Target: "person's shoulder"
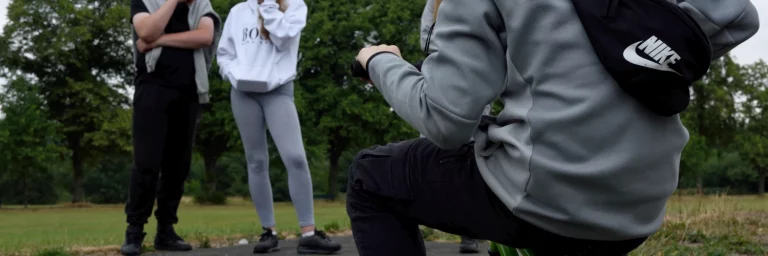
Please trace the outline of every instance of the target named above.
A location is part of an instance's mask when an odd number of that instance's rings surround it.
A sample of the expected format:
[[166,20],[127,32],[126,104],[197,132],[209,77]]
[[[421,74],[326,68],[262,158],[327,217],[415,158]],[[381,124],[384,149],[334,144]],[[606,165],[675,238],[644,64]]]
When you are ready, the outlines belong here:
[[248,2],[240,2],[235,5],[230,9],[229,13],[231,13],[242,10],[244,8],[248,8],[247,3]]
[[304,0],[287,0],[286,2],[290,9],[291,6],[297,7],[306,6],[306,4]]
[[149,11],[146,5],[143,0],[131,0],[130,13],[131,17],[130,22],[133,23],[133,17],[140,13],[149,13]]
[[131,6],[135,8],[136,7],[142,8],[145,9],[147,8],[145,3],[144,0],[131,0]]

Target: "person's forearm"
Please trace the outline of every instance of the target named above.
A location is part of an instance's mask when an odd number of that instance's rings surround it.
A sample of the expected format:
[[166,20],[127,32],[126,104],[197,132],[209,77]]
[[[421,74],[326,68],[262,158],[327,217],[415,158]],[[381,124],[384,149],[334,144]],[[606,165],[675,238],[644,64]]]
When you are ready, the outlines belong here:
[[164,3],[155,13],[151,14],[147,17],[142,19],[138,22],[134,22],[134,27],[139,38],[147,42],[153,42],[162,36],[164,30],[178,3],[176,0],[169,0]]
[[307,7],[303,1],[295,1],[289,6],[285,13],[281,12],[277,3],[273,0],[265,0],[259,7],[260,14],[262,15],[265,28],[270,34],[270,38],[279,51],[283,51],[291,41],[299,36],[306,25]]
[[187,49],[198,49],[210,46],[212,43],[213,38],[212,34],[207,31],[203,30],[193,30],[191,31],[168,34],[163,35],[154,42],[154,45],[160,47],[171,47]]

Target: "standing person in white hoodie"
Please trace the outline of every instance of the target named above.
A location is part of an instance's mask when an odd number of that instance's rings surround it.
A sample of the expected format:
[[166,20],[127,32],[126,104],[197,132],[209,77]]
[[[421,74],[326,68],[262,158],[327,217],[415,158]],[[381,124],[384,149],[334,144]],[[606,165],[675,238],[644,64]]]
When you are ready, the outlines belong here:
[[298,248],[298,253],[331,253],[341,250],[341,245],[332,241],[322,232],[316,230],[314,221],[312,184],[302,138],[298,116],[293,97],[294,91],[293,81],[297,72],[298,51],[301,32],[306,25],[307,5],[301,0],[248,0],[233,6],[226,20],[217,52],[221,75],[232,84],[231,97],[232,109],[244,146],[248,167],[248,177],[251,197],[265,231],[254,248],[253,253],[268,253],[279,249],[275,226],[272,191],[268,173],[268,153],[266,131],[268,127],[287,170],[290,195],[297,212],[302,234]]

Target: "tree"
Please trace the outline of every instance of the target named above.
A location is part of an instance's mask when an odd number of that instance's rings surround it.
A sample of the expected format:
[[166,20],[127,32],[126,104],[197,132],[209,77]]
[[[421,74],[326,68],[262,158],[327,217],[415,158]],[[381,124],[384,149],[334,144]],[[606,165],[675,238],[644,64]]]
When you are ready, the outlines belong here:
[[752,128],[747,132],[739,136],[743,147],[741,151],[744,156],[757,175],[758,189],[758,195],[763,195],[765,192],[765,187],[766,177],[768,177],[768,135],[766,132],[756,130],[759,128]]
[[348,150],[356,151],[363,147],[398,139],[417,136],[415,132],[392,111],[376,89],[352,77],[348,68],[363,45],[384,43],[398,45],[407,60],[415,61],[422,56],[418,41],[419,35],[419,18],[425,2],[349,0],[334,1],[306,0],[309,11],[308,23],[302,35],[299,70],[297,82],[296,99],[303,128],[302,132],[308,140],[324,146],[329,165],[328,184],[329,199],[334,199],[339,190],[340,157]]
[[[695,154],[699,156],[692,158],[683,158],[684,176],[695,176],[697,187],[697,194],[703,194],[703,169],[697,162],[714,156],[722,151],[717,149],[726,149],[734,142],[738,126],[736,103],[736,98],[744,87],[743,73],[740,66],[728,55],[712,62],[709,71],[701,80],[696,82],[692,88],[692,100],[689,107],[682,115],[683,122],[693,135],[697,135],[697,137],[692,136],[692,143],[700,144],[686,147],[686,151],[699,150]],[[689,155],[694,152],[685,152],[684,154]]]
[[130,154],[112,154],[108,157],[104,157],[98,164],[93,164],[89,169],[84,178],[84,188],[87,194],[88,202],[99,204],[112,204],[125,203],[128,197],[130,180],[131,176],[132,159]]
[[127,98],[120,92],[131,79],[131,57],[129,17],[129,1],[123,0],[13,0],[8,7],[8,22],[0,39],[0,65],[8,69],[10,74],[22,74],[32,76],[32,82],[38,85],[46,116],[60,125],[66,146],[70,154],[73,173],[72,202],[82,202],[85,198],[83,186],[84,164],[98,152],[97,148],[88,144],[87,137],[99,131],[104,123],[116,117],[116,111],[127,104]]
[[[10,193],[10,189],[6,186],[2,186],[5,181],[10,180],[9,176],[10,171],[8,170],[8,166],[4,167],[0,166],[0,195],[5,195]],[[9,142],[10,136],[9,132],[5,129],[0,128],[0,154],[7,146]],[[5,115],[0,113],[0,127],[2,127],[4,122]],[[0,196],[0,208],[2,208],[3,196]],[[1,161],[5,159],[0,159]]]
[[748,86],[745,88],[746,101],[742,104],[745,122],[745,128],[743,132],[740,136],[741,152],[757,175],[758,179],[758,194],[763,195],[765,192],[765,183],[768,176],[768,112],[764,111],[768,108],[768,66],[765,62],[761,61],[747,67],[746,72]]
[[96,132],[86,134],[84,141],[94,152],[91,156],[83,182],[88,201],[94,203],[124,203],[128,197],[129,187],[133,160],[132,155],[132,110],[127,108],[118,108],[114,117],[110,120],[102,123]]
[[[209,93],[211,96],[211,102],[205,105],[197,130],[195,145],[196,151],[200,153],[204,161],[205,171],[202,180],[201,196],[197,198],[205,202],[207,198],[217,197],[216,201],[225,202],[217,199],[224,198],[223,194],[218,196],[214,196],[217,192],[216,184],[218,183],[218,179],[216,169],[218,160],[227,152],[237,147],[240,138],[234,120],[232,113],[229,92],[230,92],[231,84],[220,76],[218,64],[214,63],[209,72]],[[222,21],[222,26],[228,15],[229,10],[235,5],[241,2],[240,0],[211,0],[212,5],[219,15]]]
[[98,125],[98,130],[94,132],[86,134],[83,141],[92,148],[95,152],[91,154],[93,162],[98,162],[107,157],[114,155],[118,155],[122,156],[132,154],[133,145],[132,144],[132,109],[123,107],[115,109],[113,114],[110,119]]
[[[18,79],[11,82],[0,99],[0,106],[5,117],[0,123],[0,162],[4,163],[1,177],[7,185],[15,187],[21,192],[25,209],[29,203],[30,188],[36,185],[31,181],[48,174],[48,163],[53,162],[58,158],[61,147],[57,144],[60,140],[57,130],[58,124],[47,119],[43,111],[43,103],[38,93],[38,88],[22,79]],[[49,190],[54,187],[48,183]]]

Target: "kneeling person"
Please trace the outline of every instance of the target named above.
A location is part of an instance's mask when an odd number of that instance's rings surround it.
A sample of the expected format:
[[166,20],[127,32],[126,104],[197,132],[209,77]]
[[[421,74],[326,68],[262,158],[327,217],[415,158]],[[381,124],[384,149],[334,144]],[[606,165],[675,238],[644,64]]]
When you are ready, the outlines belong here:
[[[676,189],[681,153],[688,139],[688,133],[678,115],[658,116],[621,89],[595,52],[573,4],[580,1],[548,0],[532,1],[446,0],[440,8],[433,36],[440,49],[424,61],[421,72],[402,59],[396,46],[381,45],[363,48],[357,57],[373,83],[396,113],[426,137],[370,148],[359,153],[350,167],[346,206],[357,247],[361,256],[426,255],[418,225],[534,251],[535,255],[625,255],[639,246],[662,226],[666,201]],[[759,25],[756,8],[747,0],[712,1],[706,0],[688,0],[679,2],[678,7],[699,23],[711,46],[713,58],[718,58],[756,33]],[[486,106],[500,96],[505,108],[495,117],[481,115]],[[635,1],[661,5],[662,1]],[[667,49],[655,44],[657,51]]]

